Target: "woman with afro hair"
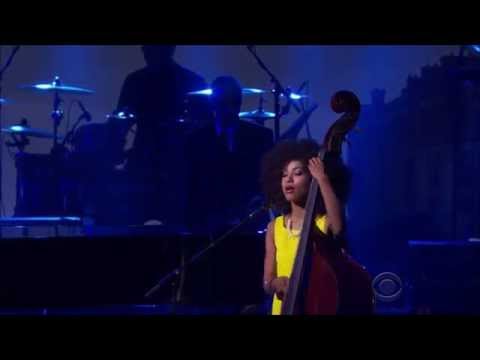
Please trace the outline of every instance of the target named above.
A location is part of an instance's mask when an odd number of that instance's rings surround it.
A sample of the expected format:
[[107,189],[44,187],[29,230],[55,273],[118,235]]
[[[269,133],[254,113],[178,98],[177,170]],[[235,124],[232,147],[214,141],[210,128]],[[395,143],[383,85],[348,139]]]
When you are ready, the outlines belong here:
[[[270,222],[267,229],[264,265],[264,281],[263,286],[266,293],[273,296],[271,314],[276,315],[281,314],[282,301],[288,289],[288,283],[293,267],[305,213],[305,207],[312,178],[319,184],[319,198],[315,212],[313,247],[320,250],[319,239],[323,245],[321,251],[328,251],[329,265],[333,270],[338,281],[338,296],[337,313],[371,313],[373,309],[373,298],[371,292],[370,280],[363,268],[346,253],[344,205],[347,201],[350,184],[350,173],[339,157],[327,156],[323,161],[318,156],[320,147],[314,140],[287,140],[279,143],[262,159],[261,180],[267,203],[279,215]],[[307,304],[304,310],[307,315],[311,307]],[[315,301],[314,297],[308,301]]]

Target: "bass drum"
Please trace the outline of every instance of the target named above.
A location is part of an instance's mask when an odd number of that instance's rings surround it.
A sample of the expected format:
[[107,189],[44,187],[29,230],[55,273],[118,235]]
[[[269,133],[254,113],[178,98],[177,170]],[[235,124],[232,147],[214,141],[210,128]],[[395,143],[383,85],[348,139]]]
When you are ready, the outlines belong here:
[[15,162],[17,173],[16,196],[16,203],[14,212],[14,216],[19,217],[46,216],[60,216],[65,214],[64,207],[65,180],[61,174],[61,167],[56,164],[50,154],[33,154],[21,152],[16,155]]
[[110,167],[122,158],[124,138],[121,129],[117,129],[111,122],[104,123],[94,123],[85,125],[79,128],[75,133],[72,140],[72,155],[79,160],[87,161],[89,165]]

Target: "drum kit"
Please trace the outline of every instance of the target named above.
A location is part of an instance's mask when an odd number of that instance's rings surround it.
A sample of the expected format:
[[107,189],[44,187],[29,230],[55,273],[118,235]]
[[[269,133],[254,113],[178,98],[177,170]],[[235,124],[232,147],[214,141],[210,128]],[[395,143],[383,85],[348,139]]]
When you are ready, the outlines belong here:
[[[75,151],[75,145],[84,152],[91,140],[80,142],[78,138],[87,134],[92,135],[89,131],[85,131],[88,126],[77,128],[82,120],[90,121],[91,117],[80,101],[76,101],[82,109],[82,114],[71,128],[67,129],[64,135],[59,134],[59,128],[64,117],[62,106],[64,102],[63,96],[69,95],[86,96],[94,94],[94,90],[68,84],[63,84],[57,75],[51,83],[39,83],[21,86],[22,90],[40,94],[52,95],[52,110],[50,116],[52,120],[52,131],[30,127],[25,118],[21,123],[2,128],[1,132],[11,137],[11,141],[6,142],[7,147],[15,147],[19,150],[16,157],[17,173],[17,209],[21,208],[28,209],[28,200],[24,196],[27,192],[18,189],[22,184],[23,174],[19,173],[22,168],[24,172],[25,167],[18,164],[23,158],[36,155],[24,153],[24,149],[29,143],[29,138],[49,139],[53,141],[52,152],[48,155],[53,158],[52,165],[78,158],[70,154]],[[266,122],[275,118],[275,113],[267,111],[263,108],[264,96],[274,91],[253,88],[243,88],[241,93],[245,96],[259,96],[259,105],[257,109],[239,113],[239,118],[245,121],[252,122],[264,127]],[[122,111],[116,111],[106,116],[107,124],[120,122],[135,123],[135,114]],[[213,94],[213,89],[205,89],[198,91],[186,93],[186,104],[189,97],[207,97]],[[297,102],[303,100],[308,96],[290,92],[288,95],[292,101]],[[58,211],[61,215],[79,215],[72,212],[67,209],[63,208]],[[0,105],[5,106],[10,106],[12,102],[8,99],[0,98]],[[32,214],[27,210],[20,214],[16,212],[16,216],[45,215],[47,214]],[[87,150],[90,154],[101,149],[93,143],[91,151]],[[58,167],[60,172],[67,168],[72,168],[72,163],[67,167],[63,164]],[[67,150],[67,145],[71,147],[72,151]],[[44,159],[41,164],[45,164]]]
[[[7,128],[2,128],[1,132],[11,135],[25,136],[27,137],[53,139],[56,145],[63,137],[58,134],[58,128],[63,118],[63,112],[60,107],[62,101],[61,95],[90,95],[96,93],[92,90],[70,85],[63,85],[57,75],[51,83],[41,83],[21,86],[20,88],[28,91],[32,91],[39,94],[53,94],[53,109],[51,116],[53,123],[53,132],[49,132],[42,129],[31,128],[27,126],[17,125],[13,125]],[[239,113],[239,118],[252,121],[263,124],[267,121],[275,118],[275,113],[266,111],[263,109],[264,97],[269,91],[255,88],[242,88],[242,94],[247,96],[256,95],[260,95],[260,104],[258,108],[254,110]],[[107,115],[107,120],[131,120],[136,117],[133,114],[120,111]],[[187,97],[192,96],[210,96],[214,93],[212,89],[206,89],[187,93]],[[293,100],[302,100],[309,96],[291,93],[289,97]],[[0,98],[1,105],[10,105],[11,101],[6,99]]]

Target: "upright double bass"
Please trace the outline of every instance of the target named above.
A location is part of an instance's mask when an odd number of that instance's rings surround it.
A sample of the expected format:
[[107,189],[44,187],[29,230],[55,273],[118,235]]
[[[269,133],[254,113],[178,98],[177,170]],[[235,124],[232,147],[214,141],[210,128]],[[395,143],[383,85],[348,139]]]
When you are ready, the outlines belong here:
[[[309,314],[316,315],[353,314],[369,314],[373,312],[374,304],[374,299],[370,276],[367,271],[342,250],[332,252],[328,250],[332,242],[339,241],[334,235],[328,234],[319,238],[314,227],[318,197],[319,184],[312,178],[307,199],[303,224],[295,260],[287,291],[282,304],[281,315]],[[334,161],[341,161],[342,145],[346,136],[356,125],[360,111],[360,103],[356,95],[349,91],[339,91],[332,97],[331,106],[335,113],[344,113],[328,130],[324,139],[319,155],[323,162],[327,158]],[[312,246],[316,238],[316,246]]]

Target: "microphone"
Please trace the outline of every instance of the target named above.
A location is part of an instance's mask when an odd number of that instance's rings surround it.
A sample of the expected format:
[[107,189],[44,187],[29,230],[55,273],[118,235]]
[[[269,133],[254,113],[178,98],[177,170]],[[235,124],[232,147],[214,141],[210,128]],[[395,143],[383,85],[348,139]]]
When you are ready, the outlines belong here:
[[88,122],[90,122],[92,120],[92,116],[91,115],[86,109],[81,101],[78,101],[78,104],[82,111],[83,112],[82,117]]

